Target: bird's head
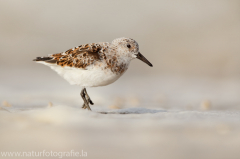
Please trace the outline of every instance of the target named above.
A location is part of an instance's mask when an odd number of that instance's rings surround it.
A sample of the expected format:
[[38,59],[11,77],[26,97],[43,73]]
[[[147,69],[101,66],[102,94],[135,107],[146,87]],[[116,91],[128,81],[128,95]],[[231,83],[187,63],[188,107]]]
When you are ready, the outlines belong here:
[[125,56],[125,57],[130,59],[133,60],[131,59],[136,59],[136,58],[144,62],[150,66],[152,67],[153,66],[139,51],[139,47],[138,43],[134,40],[130,38],[126,38],[122,37],[124,38],[118,38],[112,41],[112,46],[113,44],[116,49],[117,53],[121,55],[121,56]]

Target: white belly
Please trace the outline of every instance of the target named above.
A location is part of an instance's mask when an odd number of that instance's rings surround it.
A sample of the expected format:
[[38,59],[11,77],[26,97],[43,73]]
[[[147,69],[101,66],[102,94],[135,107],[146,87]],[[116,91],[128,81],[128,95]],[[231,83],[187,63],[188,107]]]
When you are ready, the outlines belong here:
[[79,85],[85,87],[91,87],[104,86],[112,83],[116,81],[123,73],[121,74],[116,74],[111,71],[112,70],[106,69],[103,70],[103,69],[99,67],[90,67],[87,69],[82,69],[70,67],[62,67],[58,65],[51,65],[49,66],[65,79],[72,85]]

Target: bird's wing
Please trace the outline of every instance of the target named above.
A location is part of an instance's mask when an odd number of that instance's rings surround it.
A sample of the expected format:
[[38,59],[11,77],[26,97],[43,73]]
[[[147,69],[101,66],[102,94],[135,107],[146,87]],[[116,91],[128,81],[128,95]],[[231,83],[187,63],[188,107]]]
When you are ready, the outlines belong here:
[[59,65],[63,67],[67,66],[72,67],[81,68],[85,68],[90,65],[96,63],[94,62],[99,61],[103,58],[102,54],[105,50],[107,47],[99,44],[93,43],[89,44],[87,44],[78,46],[68,50],[66,52],[55,54],[50,55],[47,57],[38,57],[33,61],[43,61],[48,63],[55,64]]

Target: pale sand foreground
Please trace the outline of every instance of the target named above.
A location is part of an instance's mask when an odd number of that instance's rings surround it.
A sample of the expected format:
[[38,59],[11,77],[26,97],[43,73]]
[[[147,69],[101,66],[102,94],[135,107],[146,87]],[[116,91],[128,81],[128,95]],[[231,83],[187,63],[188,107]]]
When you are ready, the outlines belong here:
[[214,111],[207,112],[193,111],[173,111],[156,110],[141,108],[135,108],[112,111],[116,113],[123,112],[130,114],[102,114],[95,112],[91,112],[66,106],[54,106],[49,108],[41,108],[23,111],[18,111],[14,113],[10,113],[6,111],[0,111],[1,120],[0,121],[0,142],[0,147],[1,151],[20,151],[18,152],[33,151],[42,152],[43,150],[48,151],[65,152],[73,150],[81,152],[83,150],[87,152],[88,158],[177,158],[179,159],[192,158],[196,159],[201,158],[214,158],[218,159],[225,158],[240,158],[240,112]]
[[[239,108],[240,104],[239,96],[240,92],[240,84],[237,79],[175,78],[177,77],[131,76],[127,75],[122,77],[117,83],[110,86],[98,88],[88,89],[88,92],[95,103],[92,107],[93,112],[80,109],[82,101],[79,95],[80,88],[71,86],[57,75],[48,70],[33,75],[34,71],[24,72],[22,69],[21,72],[10,73],[2,71],[0,75],[1,80],[0,87],[0,98],[1,102],[0,121],[0,151],[37,152],[49,151],[60,152],[69,152],[73,150],[76,152],[86,151],[88,158],[116,159],[129,158],[134,158],[191,159],[209,158],[212,159],[240,159],[240,112]],[[102,114],[98,112],[108,112],[108,114]],[[18,74],[24,75],[16,78]]]

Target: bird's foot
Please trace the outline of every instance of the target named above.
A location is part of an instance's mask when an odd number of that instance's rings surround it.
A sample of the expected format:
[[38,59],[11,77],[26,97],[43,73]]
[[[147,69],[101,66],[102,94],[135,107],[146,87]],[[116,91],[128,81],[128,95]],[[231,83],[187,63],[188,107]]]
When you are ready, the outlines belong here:
[[[86,98],[86,99],[89,105],[90,102],[91,105],[95,105],[94,104],[90,98]],[[84,109],[86,109],[88,106],[84,103],[82,107]]]

